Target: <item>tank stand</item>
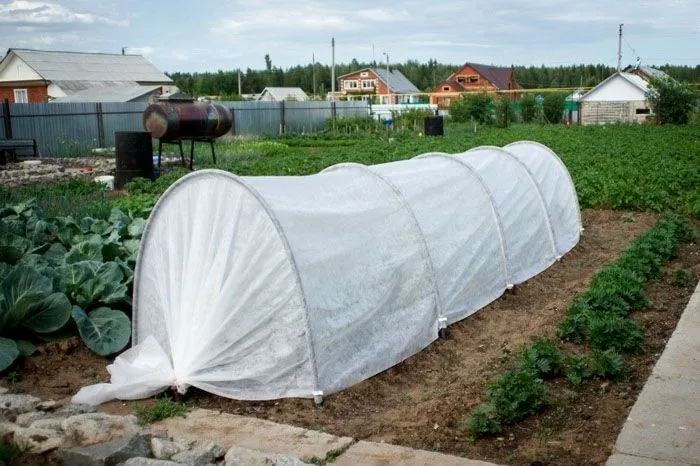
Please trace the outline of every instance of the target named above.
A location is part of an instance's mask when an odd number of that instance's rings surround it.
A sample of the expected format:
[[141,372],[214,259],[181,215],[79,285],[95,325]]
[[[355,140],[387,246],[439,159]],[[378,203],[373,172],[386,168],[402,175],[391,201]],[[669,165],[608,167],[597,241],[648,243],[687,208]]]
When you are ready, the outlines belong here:
[[[214,147],[214,138],[191,138],[190,159],[190,163],[189,167],[191,171],[193,168],[194,146],[194,142],[200,142],[209,143],[211,150],[212,157],[214,165],[216,163],[216,159]],[[183,163],[184,166],[184,160]]]
[[159,139],[158,158],[158,169],[160,173],[161,166],[162,148],[163,144],[171,144],[178,145],[179,147],[182,165],[184,168],[185,164],[184,153],[183,151],[182,142],[180,139],[172,140],[167,140]]

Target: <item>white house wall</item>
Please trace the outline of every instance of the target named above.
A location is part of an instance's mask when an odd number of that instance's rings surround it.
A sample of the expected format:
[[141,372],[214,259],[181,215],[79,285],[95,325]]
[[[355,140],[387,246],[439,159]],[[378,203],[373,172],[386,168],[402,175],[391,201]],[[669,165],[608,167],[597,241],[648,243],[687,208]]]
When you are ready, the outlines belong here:
[[593,90],[581,100],[587,102],[630,101],[645,101],[645,92],[622,77],[620,76],[615,76],[597,89]]
[[35,71],[20,59],[13,55],[9,60],[9,61],[0,71],[0,82],[23,81],[27,81],[42,80],[43,78]]
[[53,83],[52,83],[48,85],[47,92],[50,99],[53,99],[61,97],[65,97],[67,94],[60,87]]

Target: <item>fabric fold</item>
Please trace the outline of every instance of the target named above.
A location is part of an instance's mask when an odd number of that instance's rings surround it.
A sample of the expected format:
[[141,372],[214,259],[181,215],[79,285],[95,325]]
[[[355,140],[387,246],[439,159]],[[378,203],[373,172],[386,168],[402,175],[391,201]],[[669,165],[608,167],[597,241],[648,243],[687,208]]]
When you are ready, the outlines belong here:
[[115,399],[128,400],[148,398],[163,391],[172,386],[179,385],[185,385],[186,381],[177,381],[170,359],[164,350],[153,336],[149,336],[143,342],[131,348],[116,358],[113,364],[109,365],[107,369],[111,376],[111,383],[100,383],[81,388],[77,394],[72,397],[72,403],[96,405]]

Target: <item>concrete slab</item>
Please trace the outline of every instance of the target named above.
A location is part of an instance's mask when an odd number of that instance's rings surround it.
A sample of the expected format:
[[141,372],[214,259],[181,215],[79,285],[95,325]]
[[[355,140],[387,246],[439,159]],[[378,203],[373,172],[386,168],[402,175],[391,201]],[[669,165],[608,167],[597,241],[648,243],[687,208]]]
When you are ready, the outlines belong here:
[[692,380],[700,380],[700,320],[696,323],[687,318],[686,322],[679,322],[676,330],[669,340],[663,353],[657,362],[653,372],[656,375],[664,377],[677,377]]
[[639,464],[639,458],[661,461],[661,464],[689,464],[700,465],[700,359],[698,354],[700,347],[700,283],[695,291],[663,353],[633,407],[616,443],[616,453],[631,456],[638,459],[635,464]]
[[354,440],[348,437],[337,437],[329,434],[254,418],[240,416],[211,410],[197,409],[188,414],[187,418],[179,417],[169,418],[151,425],[154,431],[166,429],[169,436],[190,440],[204,439],[216,443],[225,449],[235,445],[255,450],[292,456],[307,462],[313,458],[324,459],[329,452],[345,450]]
[[492,463],[474,460],[448,455],[387,444],[360,441],[352,446],[330,464],[334,466],[354,466],[358,465],[369,466],[432,466],[436,465],[445,466],[492,466]]
[[622,454],[615,454],[610,457],[606,463],[606,466],[685,466],[690,464],[688,463],[680,463],[676,461],[662,460],[658,460]]

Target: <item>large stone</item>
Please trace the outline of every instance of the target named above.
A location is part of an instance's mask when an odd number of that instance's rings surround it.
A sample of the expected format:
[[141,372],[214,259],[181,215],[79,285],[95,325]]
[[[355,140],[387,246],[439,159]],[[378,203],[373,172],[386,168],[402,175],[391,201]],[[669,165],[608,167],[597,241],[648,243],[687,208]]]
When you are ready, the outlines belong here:
[[224,456],[225,452],[219,445],[210,442],[206,444],[197,446],[191,450],[186,450],[172,456],[171,460],[179,463],[183,463],[192,466],[205,466]]
[[299,458],[303,461],[313,458],[325,458],[329,452],[346,448],[354,441],[350,437],[337,437],[326,433],[280,424],[269,421],[203,409],[198,409],[188,413],[187,418],[177,417],[168,418],[152,425],[153,429],[167,429],[172,437],[180,439],[197,439],[206,438],[226,448],[237,445],[247,448],[281,454]]
[[183,450],[182,446],[181,446],[174,442],[163,438],[153,437],[151,440],[151,448],[153,456],[157,459],[169,460],[175,455],[179,453]]
[[29,427],[34,428],[52,430],[59,432],[63,432],[62,422],[63,424],[63,418],[43,418],[45,419],[40,419],[33,422]]
[[36,406],[42,401],[38,398],[30,395],[16,394],[4,394],[0,396],[0,413],[4,415],[8,415],[12,414],[17,415],[33,411]]
[[122,464],[125,466],[177,466],[180,464],[172,461],[155,459],[139,457],[137,458],[131,458]]
[[364,441],[361,441],[353,445],[333,462],[333,466],[353,466],[357,465],[370,466],[387,466],[391,465],[414,466],[436,465],[447,466],[495,466],[491,463],[438,453],[414,449],[387,444],[383,444]]
[[135,435],[140,431],[136,417],[132,415],[126,416],[120,416],[103,413],[87,413],[69,417],[62,422],[62,426],[67,438],[71,439],[79,445],[91,445],[96,443],[109,442],[118,439]]
[[43,412],[39,411],[32,411],[25,413],[21,414],[16,417],[15,423],[22,427],[28,427],[34,422],[45,417],[47,415]]
[[96,412],[96,407],[91,405],[83,404],[79,404],[69,403],[57,410],[56,413],[68,416],[90,413]]
[[268,453],[250,449],[234,445],[227,452],[225,456],[225,466],[301,466],[309,464],[303,462],[297,458],[291,456],[272,453]]
[[62,433],[53,430],[33,428],[34,427],[24,428],[20,427],[15,430],[13,441],[16,444],[29,447],[30,452],[40,454],[55,449],[61,446],[64,441]]
[[51,411],[55,410],[58,406],[57,402],[53,400],[48,400],[40,403],[36,406],[36,409],[42,411]]
[[5,394],[9,391],[8,388],[4,387],[0,387],[0,395],[4,395]]
[[131,437],[120,440],[92,445],[87,447],[80,447],[60,450],[60,456],[66,465],[77,466],[114,466],[133,458],[150,456],[150,435],[136,435]]

